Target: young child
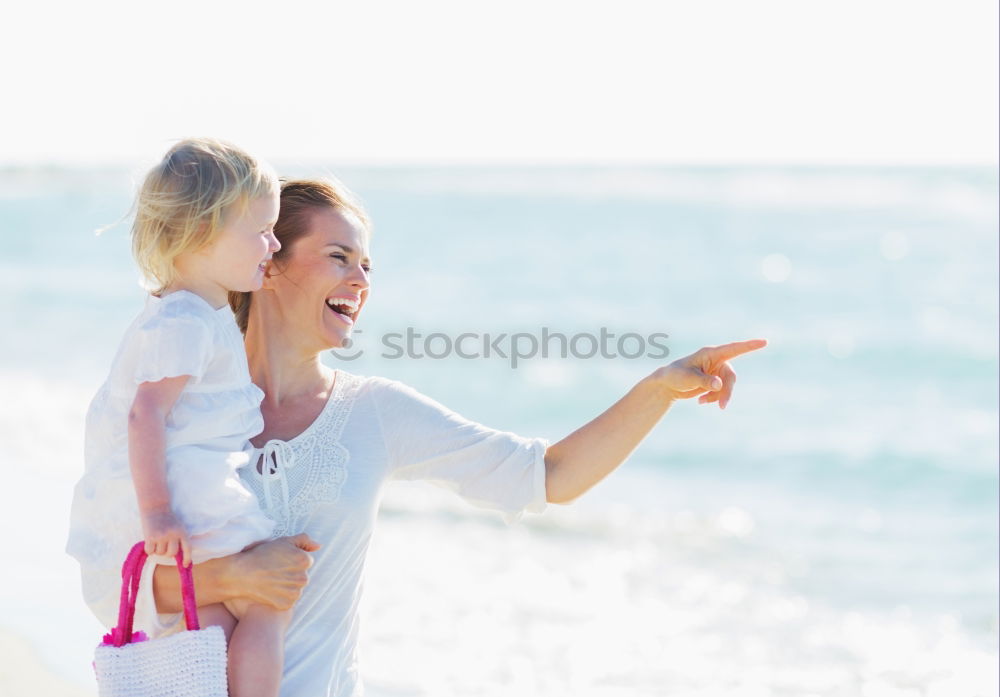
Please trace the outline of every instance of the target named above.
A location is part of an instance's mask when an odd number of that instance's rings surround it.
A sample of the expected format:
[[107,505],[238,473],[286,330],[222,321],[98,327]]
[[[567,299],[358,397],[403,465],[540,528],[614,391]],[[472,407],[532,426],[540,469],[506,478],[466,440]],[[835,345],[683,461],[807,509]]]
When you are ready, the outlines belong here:
[[[279,206],[279,182],[268,167],[231,145],[205,138],[181,141],[148,173],[138,196],[132,234],[133,255],[152,289],[143,311],[126,332],[108,378],[89,408],[86,425],[86,471],[75,492],[68,552],[78,558],[114,557],[119,565],[135,540],[144,539],[146,552],[158,563],[173,565],[179,549],[186,565],[235,553],[271,534],[273,525],[238,478],[236,469],[251,463],[249,439],[264,430],[259,407],[264,394],[251,381],[241,335],[227,301],[229,292],[259,290],[267,263],[280,246],[273,233]],[[230,605],[237,617],[221,604],[199,607],[202,625],[221,624],[229,640],[229,693],[235,697],[277,697],[282,672],[283,636],[290,614],[241,600]]]

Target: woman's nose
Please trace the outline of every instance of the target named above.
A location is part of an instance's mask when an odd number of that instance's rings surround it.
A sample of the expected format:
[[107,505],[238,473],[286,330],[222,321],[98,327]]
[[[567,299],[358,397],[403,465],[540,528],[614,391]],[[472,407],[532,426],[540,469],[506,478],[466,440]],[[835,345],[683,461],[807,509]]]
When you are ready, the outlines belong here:
[[357,265],[353,269],[350,279],[349,279],[351,283],[358,286],[363,289],[367,289],[370,285],[369,280],[369,273],[361,265]]

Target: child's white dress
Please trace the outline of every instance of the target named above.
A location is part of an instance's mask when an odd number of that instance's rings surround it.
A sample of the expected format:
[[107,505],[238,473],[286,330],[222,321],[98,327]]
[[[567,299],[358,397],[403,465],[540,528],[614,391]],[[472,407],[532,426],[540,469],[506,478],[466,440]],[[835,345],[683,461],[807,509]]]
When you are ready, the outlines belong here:
[[173,509],[191,536],[193,561],[197,562],[238,552],[250,543],[269,537],[274,524],[261,510],[256,499],[239,480],[237,469],[248,464],[252,450],[248,440],[264,429],[259,407],[264,393],[251,382],[241,333],[228,306],[215,310],[199,296],[183,290],[159,298],[150,295],[143,311],[126,331],[108,378],[90,405],[86,421],[85,474],[75,487],[67,552],[85,564],[98,559],[120,566],[132,544],[144,538],[128,458],[128,416],[138,384],[181,375],[192,376],[170,412],[166,424],[166,474]]

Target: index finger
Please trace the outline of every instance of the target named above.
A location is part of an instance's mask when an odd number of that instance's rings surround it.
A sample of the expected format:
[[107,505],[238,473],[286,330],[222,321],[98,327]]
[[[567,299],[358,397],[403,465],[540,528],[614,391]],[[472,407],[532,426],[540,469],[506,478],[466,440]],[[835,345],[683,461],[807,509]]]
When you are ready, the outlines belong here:
[[708,348],[709,356],[712,361],[727,361],[733,358],[765,347],[768,343],[766,339],[753,339],[751,340],[739,341]]

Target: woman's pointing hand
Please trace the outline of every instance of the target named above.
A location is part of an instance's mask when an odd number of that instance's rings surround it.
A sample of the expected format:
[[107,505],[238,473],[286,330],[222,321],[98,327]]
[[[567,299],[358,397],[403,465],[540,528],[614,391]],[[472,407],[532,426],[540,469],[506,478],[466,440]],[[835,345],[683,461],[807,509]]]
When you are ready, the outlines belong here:
[[743,354],[763,348],[768,342],[764,339],[754,339],[715,346],[704,347],[686,357],[678,359],[654,372],[653,377],[666,387],[674,399],[687,399],[701,395],[699,403],[718,402],[720,408],[724,409],[730,400],[737,375],[729,364],[730,360]]

